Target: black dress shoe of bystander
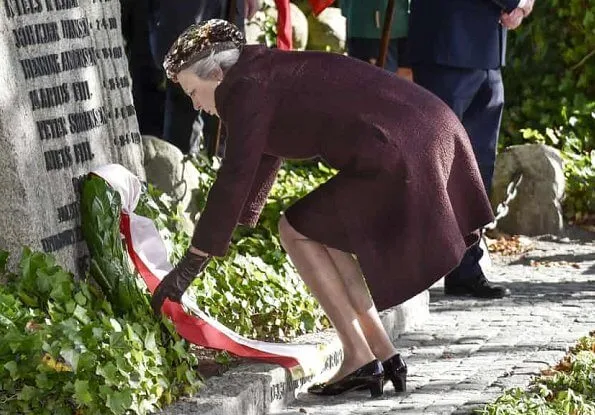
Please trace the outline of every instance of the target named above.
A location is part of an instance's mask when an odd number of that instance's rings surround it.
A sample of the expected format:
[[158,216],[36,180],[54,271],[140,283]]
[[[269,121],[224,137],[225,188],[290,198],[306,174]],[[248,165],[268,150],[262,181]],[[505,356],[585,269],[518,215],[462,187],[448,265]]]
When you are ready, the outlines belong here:
[[470,296],[478,298],[484,298],[489,299],[498,298],[502,298],[510,295],[510,290],[504,287],[492,284],[487,279],[483,273],[482,273],[468,280],[457,281],[453,281],[446,277],[445,282],[444,291],[446,295],[453,296]]

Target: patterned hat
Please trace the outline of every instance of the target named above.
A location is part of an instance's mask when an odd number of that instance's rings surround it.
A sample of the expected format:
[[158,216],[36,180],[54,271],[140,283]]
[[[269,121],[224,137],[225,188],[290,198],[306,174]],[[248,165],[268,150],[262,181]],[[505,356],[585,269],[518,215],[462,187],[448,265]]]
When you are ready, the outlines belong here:
[[208,56],[214,52],[233,49],[242,49],[245,43],[245,39],[243,33],[234,25],[227,21],[219,19],[212,19],[206,21],[194,24],[187,28],[172,45],[164,60],[163,65],[167,75],[171,80],[175,81],[178,73],[182,70],[187,68],[201,59]]

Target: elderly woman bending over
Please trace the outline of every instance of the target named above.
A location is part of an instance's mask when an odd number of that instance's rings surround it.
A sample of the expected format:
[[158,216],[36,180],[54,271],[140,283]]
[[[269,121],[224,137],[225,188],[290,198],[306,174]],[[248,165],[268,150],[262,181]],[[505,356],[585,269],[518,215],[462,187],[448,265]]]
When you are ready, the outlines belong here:
[[197,109],[218,115],[228,130],[226,153],[185,257],[163,280],[154,294],[153,305],[158,313],[164,300],[179,301],[183,293],[212,256],[225,256],[233,230],[238,223],[255,226],[282,159],[322,158],[339,173],[290,207],[280,219],[279,230],[282,243],[299,274],[323,308],[335,328],[343,347],[344,361],[336,374],[328,382],[310,387],[311,394],[332,395],[355,389],[368,389],[374,397],[382,393],[383,379],[391,380],[397,392],[405,390],[407,367],[383,328],[377,311],[399,304],[426,289],[458,265],[465,251],[479,240],[477,229],[493,219],[467,134],[454,113],[436,97],[416,85],[366,63],[336,54],[313,52],[286,52],[258,46],[245,46],[242,34],[230,22],[211,20],[188,28],[173,45],[164,62],[168,77],[180,84]]

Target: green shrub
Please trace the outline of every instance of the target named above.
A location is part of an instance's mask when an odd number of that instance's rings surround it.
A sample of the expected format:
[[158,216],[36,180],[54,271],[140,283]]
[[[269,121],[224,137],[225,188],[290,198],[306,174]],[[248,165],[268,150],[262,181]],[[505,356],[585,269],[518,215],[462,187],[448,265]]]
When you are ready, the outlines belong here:
[[[509,32],[508,63],[503,72],[506,89],[506,100],[500,145],[520,144],[526,141],[539,141],[558,148],[565,153],[567,186],[567,197],[565,203],[565,213],[568,218],[575,219],[582,214],[595,211],[593,196],[595,192],[595,79],[595,3],[584,0],[544,0],[536,2],[534,12],[517,30]],[[523,129],[529,131],[522,134]]]
[[[592,114],[595,108],[595,3],[583,0],[544,0],[536,2],[533,14],[516,31],[509,31],[508,54],[508,63],[502,72],[507,90],[506,107],[503,123],[503,134],[509,141],[503,141],[505,145],[520,139],[518,132],[522,127],[543,131],[547,128],[564,128],[565,135],[571,132],[584,141],[584,150],[595,149],[595,119]],[[560,145],[564,145],[563,139]]]

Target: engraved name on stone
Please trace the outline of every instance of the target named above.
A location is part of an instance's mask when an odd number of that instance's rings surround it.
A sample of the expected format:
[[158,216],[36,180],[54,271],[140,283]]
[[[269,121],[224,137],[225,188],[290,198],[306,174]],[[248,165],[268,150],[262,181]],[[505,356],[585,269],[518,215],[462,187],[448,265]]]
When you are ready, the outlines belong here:
[[20,61],[26,79],[30,79],[45,76],[58,74],[64,71],[70,71],[91,66],[97,65],[97,59],[103,56],[109,57],[107,53],[102,54],[91,47],[64,51],[59,54],[53,54],[43,55],[28,59],[23,59]]
[[31,102],[31,106],[34,111],[39,109],[56,107],[70,102],[72,96],[73,100],[77,102],[88,100],[92,98],[92,94],[87,80],[80,82],[74,82],[70,84],[70,90],[67,83],[51,87],[47,87],[35,89],[29,91],[29,97]]
[[72,9],[79,6],[78,0],[46,0],[43,2],[40,0],[4,0],[4,4],[7,17],[10,19],[17,17],[36,14],[44,11],[44,4],[48,11]]

